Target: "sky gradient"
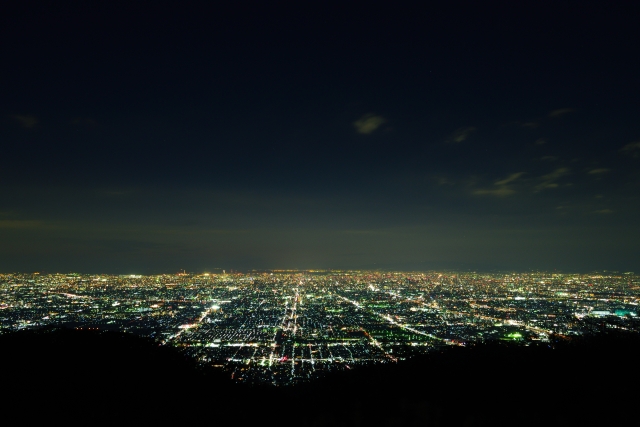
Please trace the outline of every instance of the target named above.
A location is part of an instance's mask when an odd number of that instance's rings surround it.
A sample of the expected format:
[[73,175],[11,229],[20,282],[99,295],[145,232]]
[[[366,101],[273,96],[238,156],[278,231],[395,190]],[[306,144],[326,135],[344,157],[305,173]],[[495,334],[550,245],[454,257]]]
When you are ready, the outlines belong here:
[[464,2],[418,8],[331,3],[311,8],[282,3],[221,8],[162,3],[81,5],[10,1],[2,13],[0,118],[2,165],[0,169],[0,271],[71,271],[103,273],[149,273],[227,269],[336,268],[414,270],[446,269],[591,271],[600,269],[640,271],[640,80],[637,76],[637,6],[623,4],[594,6],[576,2],[512,4],[493,1],[480,5]]

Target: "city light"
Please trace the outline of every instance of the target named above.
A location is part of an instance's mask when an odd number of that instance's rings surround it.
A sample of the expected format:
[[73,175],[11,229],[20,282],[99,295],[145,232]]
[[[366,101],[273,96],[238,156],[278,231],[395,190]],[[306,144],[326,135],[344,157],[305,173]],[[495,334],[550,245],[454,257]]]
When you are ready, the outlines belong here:
[[22,329],[61,326],[70,328],[127,332],[155,339],[162,344],[178,348],[201,363],[223,368],[235,381],[281,385],[310,381],[331,372],[364,365],[393,363],[449,345],[463,346],[491,341],[507,341],[522,345],[548,342],[551,336],[571,338],[605,327],[638,332],[640,325],[637,319],[640,278],[632,273],[591,274],[520,273],[498,274],[424,272],[419,273],[352,271],[270,272],[265,273],[208,275],[187,274],[147,276],[0,274],[0,326],[5,333]]

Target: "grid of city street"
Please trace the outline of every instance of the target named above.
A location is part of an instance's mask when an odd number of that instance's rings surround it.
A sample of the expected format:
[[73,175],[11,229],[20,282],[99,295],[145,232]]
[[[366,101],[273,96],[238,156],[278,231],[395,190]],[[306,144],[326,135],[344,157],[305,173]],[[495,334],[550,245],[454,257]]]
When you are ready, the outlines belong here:
[[523,345],[549,342],[551,336],[572,337],[611,328],[639,332],[638,305],[640,292],[640,277],[630,272],[603,272],[588,274],[568,274],[537,272],[521,273],[430,272],[420,273],[353,271],[280,271],[233,273],[190,274],[186,273],[147,276],[131,275],[47,274],[0,274],[0,325],[2,333],[30,328],[61,327],[126,332],[155,339],[160,344],[178,347],[200,363],[220,368],[236,381],[254,384],[289,385],[312,380],[333,371],[356,369],[362,365],[393,363],[446,346],[462,346],[491,341],[507,341]]

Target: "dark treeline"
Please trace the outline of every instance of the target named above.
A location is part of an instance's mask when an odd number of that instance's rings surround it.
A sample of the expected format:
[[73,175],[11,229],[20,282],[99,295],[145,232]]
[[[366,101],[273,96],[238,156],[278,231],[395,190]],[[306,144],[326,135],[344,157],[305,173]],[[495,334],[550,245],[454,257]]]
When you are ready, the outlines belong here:
[[234,383],[218,370],[199,366],[175,348],[159,346],[155,341],[121,333],[62,329],[42,329],[0,335],[0,344],[5,416],[18,415],[25,422],[41,421],[78,423],[97,422],[128,423],[134,422],[205,423],[214,425],[359,426],[397,426],[606,425],[618,422],[638,423],[635,407],[639,380],[640,336],[615,331],[569,340],[555,336],[552,342],[522,346],[500,342],[466,348],[450,347],[400,363],[353,369],[310,383],[291,387],[243,386]]

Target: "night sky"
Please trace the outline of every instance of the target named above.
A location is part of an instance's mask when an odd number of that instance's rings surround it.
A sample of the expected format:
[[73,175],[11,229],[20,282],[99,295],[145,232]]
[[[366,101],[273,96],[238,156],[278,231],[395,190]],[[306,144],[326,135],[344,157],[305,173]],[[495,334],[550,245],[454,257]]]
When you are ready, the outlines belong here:
[[146,274],[179,271],[341,268],[411,270],[451,269],[592,271],[601,269],[640,272],[640,59],[638,2],[527,2],[460,2],[409,9],[392,3],[286,3],[238,2],[236,7],[191,6],[180,3],[56,2],[22,2],[0,5],[0,272],[30,271]]

